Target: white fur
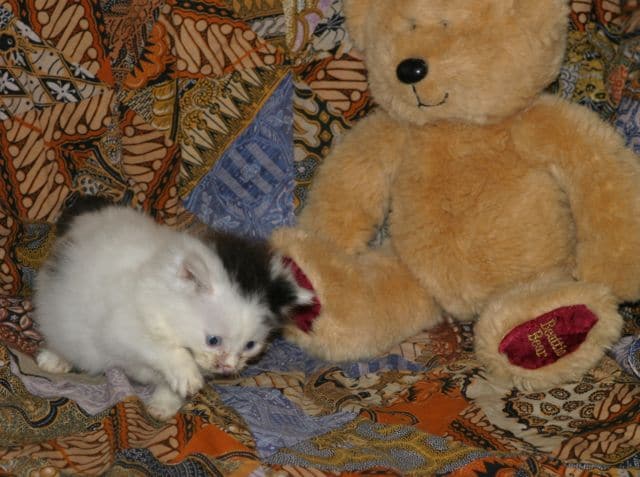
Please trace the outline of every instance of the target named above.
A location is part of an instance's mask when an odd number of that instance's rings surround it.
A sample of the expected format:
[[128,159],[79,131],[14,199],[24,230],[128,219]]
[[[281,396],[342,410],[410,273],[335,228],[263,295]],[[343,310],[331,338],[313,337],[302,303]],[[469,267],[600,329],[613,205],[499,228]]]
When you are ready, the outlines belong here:
[[[54,256],[37,275],[35,296],[36,320],[46,340],[45,347],[36,358],[40,367],[51,372],[67,372],[70,364],[88,373],[100,373],[111,367],[120,367],[132,378],[140,382],[156,384],[156,391],[148,406],[149,413],[160,419],[166,419],[177,412],[185,397],[198,391],[204,385],[201,372],[226,373],[238,371],[263,348],[269,331],[262,318],[270,311],[258,301],[243,297],[229,278],[217,255],[196,238],[155,223],[151,218],[128,208],[108,207],[97,212],[83,214],[74,220],[68,233],[58,242]],[[207,345],[207,335],[220,336],[221,344],[214,347]],[[244,349],[249,340],[256,343],[251,350]]]

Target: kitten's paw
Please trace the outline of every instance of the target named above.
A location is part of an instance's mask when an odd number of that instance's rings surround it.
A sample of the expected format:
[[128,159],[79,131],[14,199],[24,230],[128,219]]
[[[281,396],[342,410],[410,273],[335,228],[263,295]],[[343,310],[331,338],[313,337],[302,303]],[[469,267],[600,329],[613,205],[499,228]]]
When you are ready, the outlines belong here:
[[71,364],[59,355],[47,349],[41,349],[35,358],[38,365],[43,371],[56,374],[68,373],[72,368]]
[[151,417],[160,421],[165,421],[170,419],[179,411],[183,404],[183,400],[167,386],[163,384],[159,384],[156,388],[147,405],[147,411]]
[[[172,390],[180,396],[180,397],[185,398],[198,392],[204,386],[204,380],[199,370],[194,367],[194,369],[184,369],[180,375],[176,375],[173,380],[169,381]],[[177,370],[175,371],[178,373],[181,371]]]
[[190,395],[197,393],[204,386],[204,379],[194,360],[185,351],[186,357],[175,361],[171,370],[165,377],[171,389],[181,397],[185,398]]

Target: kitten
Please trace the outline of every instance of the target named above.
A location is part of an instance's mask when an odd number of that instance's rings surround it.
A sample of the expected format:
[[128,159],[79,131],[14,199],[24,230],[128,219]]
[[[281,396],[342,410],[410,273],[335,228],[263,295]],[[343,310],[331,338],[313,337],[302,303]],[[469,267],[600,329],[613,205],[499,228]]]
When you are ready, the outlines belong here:
[[52,254],[37,274],[34,297],[36,320],[45,339],[45,346],[36,357],[39,366],[47,372],[68,372],[74,367],[90,373],[100,373],[111,367],[120,367],[131,378],[139,382],[155,384],[156,388],[147,407],[153,417],[164,420],[174,415],[182,405],[184,398],[198,391],[204,384],[202,373],[227,374],[237,372],[262,351],[270,334],[293,307],[310,303],[313,295],[298,286],[289,269],[282,265],[282,259],[264,244],[210,231],[197,236],[173,230],[132,209],[107,204],[98,199],[82,198],[60,218],[58,225],[58,238]]

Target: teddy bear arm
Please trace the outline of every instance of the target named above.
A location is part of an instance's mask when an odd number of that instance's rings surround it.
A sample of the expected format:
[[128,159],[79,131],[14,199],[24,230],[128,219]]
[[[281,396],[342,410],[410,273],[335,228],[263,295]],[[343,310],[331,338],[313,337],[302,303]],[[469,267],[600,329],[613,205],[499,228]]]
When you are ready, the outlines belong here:
[[389,204],[389,192],[394,171],[401,157],[400,148],[403,133],[390,125],[386,115],[374,113],[357,124],[335,148],[320,166],[315,178],[306,204],[298,218],[300,228],[329,240],[339,247],[349,252],[356,252],[364,250],[374,234],[376,226],[382,223]]
[[[569,198],[576,226],[576,278],[591,282],[600,282],[609,285],[616,296],[623,300],[634,300],[640,298],[640,172],[636,163],[637,159],[629,151],[618,149],[617,163],[607,165],[599,162],[600,168],[594,167],[592,176],[588,169],[571,175],[572,188]],[[601,183],[597,185],[593,184],[594,180]],[[612,153],[616,151],[602,151]]]
[[576,245],[574,274],[579,280],[607,284],[619,299],[628,300],[640,298],[640,164],[636,155],[625,146],[622,139],[615,130],[605,123],[594,113],[581,106],[572,104],[553,98],[544,98],[540,106],[532,110],[529,120],[518,125],[520,130],[516,136],[521,153],[546,161],[550,171],[566,194],[575,224]]

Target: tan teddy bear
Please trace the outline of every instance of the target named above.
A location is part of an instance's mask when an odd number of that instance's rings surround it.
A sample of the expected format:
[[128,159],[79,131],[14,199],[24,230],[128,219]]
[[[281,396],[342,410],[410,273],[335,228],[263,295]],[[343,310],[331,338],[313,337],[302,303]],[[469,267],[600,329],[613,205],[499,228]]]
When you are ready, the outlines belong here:
[[[357,124],[321,165],[297,228],[276,231],[272,242],[298,265],[297,274],[314,288],[319,301],[310,316],[285,330],[288,337],[311,353],[329,360],[363,359],[377,355],[411,335],[438,323],[444,310],[460,320],[476,319],[476,353],[495,379],[529,390],[576,379],[601,358],[606,348],[619,338],[623,322],[616,309],[619,301],[640,299],[640,169],[637,158],[613,129],[587,109],[542,92],[556,78],[563,58],[568,19],[565,0],[345,0],[346,23],[356,45],[365,53],[371,92],[380,108]],[[389,211],[390,239],[381,248],[368,246],[374,231]]]

